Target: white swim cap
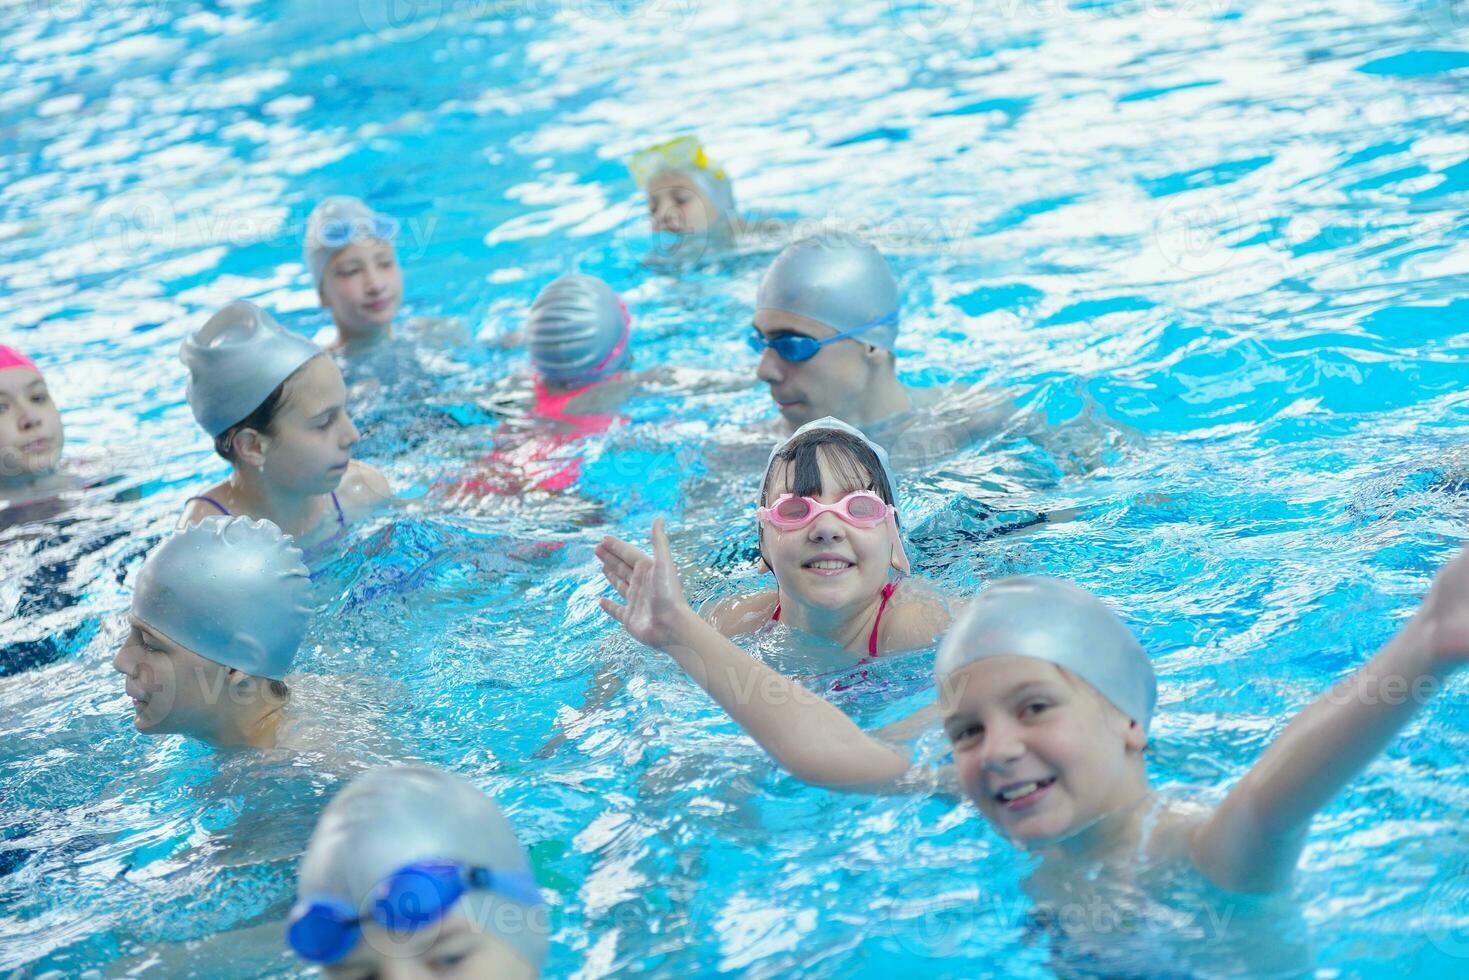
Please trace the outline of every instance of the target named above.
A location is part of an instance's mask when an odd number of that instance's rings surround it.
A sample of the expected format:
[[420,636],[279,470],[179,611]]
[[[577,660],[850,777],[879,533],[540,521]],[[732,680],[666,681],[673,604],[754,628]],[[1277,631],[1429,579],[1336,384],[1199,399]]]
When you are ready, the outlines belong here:
[[1002,656],[1028,657],[1053,663],[1083,679],[1147,732],[1156,701],[1156,681],[1152,665],[1137,639],[1112,610],[1090,592],[1057,579],[1025,576],[1002,579],[982,591],[969,605],[942,641],[935,665],[936,679],[941,688],[959,668],[983,659]]
[[[299,868],[297,894],[302,903],[324,898],[339,900],[369,916],[372,895],[379,884],[395,872],[414,862],[437,859],[528,877],[532,874],[529,861],[512,827],[495,802],[463,778],[435,768],[417,765],[380,768],[357,776],[323,809]],[[547,951],[548,922],[544,914],[507,895],[492,889],[467,892],[459,902],[468,904],[469,918],[510,945],[534,968],[539,969]]]
[[237,300],[224,307],[182,342],[180,355],[190,374],[186,396],[197,422],[213,438],[249,416],[273,391],[305,363],[323,351],[304,337],[286,331],[266,312],[249,301]]
[[351,196],[340,195],[326,198],[315,207],[308,218],[304,247],[305,261],[316,288],[320,290],[327,267],[334,256],[353,242],[374,240],[395,241],[399,228],[399,222],[393,217],[374,211],[359,199]]
[[647,148],[635,154],[629,162],[629,168],[640,188],[645,189],[659,174],[671,172],[682,174],[692,181],[720,213],[720,219],[727,221],[736,213],[731,180],[725,170],[711,162],[697,136],[690,135],[673,139]]
[[630,315],[621,299],[606,283],[596,277],[580,274],[568,274],[560,277],[545,287],[535,299],[527,321],[527,341],[535,371],[545,381],[558,384],[590,382],[621,369],[629,360]]
[[834,417],[828,416],[807,423],[801,426],[790,436],[777,442],[768,456],[761,487],[762,495],[769,480],[771,470],[778,454],[802,435],[813,430],[826,429],[839,431],[854,437],[870,448],[876,456],[893,498],[894,507],[897,503],[898,487],[886,450],[855,427]]
[[139,571],[132,598],[132,614],[174,642],[207,659],[255,676],[284,680],[306,631],[312,614],[310,579],[299,548],[271,522],[240,517],[212,516],[173,533],[152,552]]
[[885,258],[872,246],[848,234],[834,232],[800,240],[786,247],[768,268],[757,292],[756,310],[775,310],[806,317],[842,333],[866,327],[853,340],[893,351],[898,333],[899,302],[896,282]]

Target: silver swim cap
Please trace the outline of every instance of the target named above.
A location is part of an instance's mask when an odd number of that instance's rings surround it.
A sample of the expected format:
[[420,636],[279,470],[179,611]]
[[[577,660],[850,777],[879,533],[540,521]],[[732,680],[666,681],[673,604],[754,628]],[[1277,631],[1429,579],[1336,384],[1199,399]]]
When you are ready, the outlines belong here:
[[836,430],[854,436],[865,444],[873,451],[877,458],[893,495],[895,507],[898,499],[898,485],[891,466],[888,454],[884,448],[873,441],[857,428],[834,417],[828,416],[807,423],[801,426],[790,436],[776,443],[768,457],[760,489],[762,494],[769,481],[771,470],[778,454],[798,437],[811,430],[824,429]]
[[182,342],[180,355],[190,374],[186,396],[197,422],[213,438],[250,415],[274,390],[304,364],[323,351],[304,337],[286,331],[266,312],[249,301],[237,300],[224,307]]
[[959,669],[982,659],[1003,656],[1029,657],[1053,663],[1082,678],[1147,732],[1156,701],[1156,681],[1152,665],[1138,640],[1111,609],[1089,591],[1056,579],[1026,576],[1006,578],[987,587],[971,602],[943,640],[934,667],[940,687]]
[[211,516],[174,533],[152,552],[138,574],[132,598],[132,614],[174,642],[207,659],[254,676],[284,680],[311,619],[311,583],[300,549],[271,522],[240,517]]
[[356,197],[341,195],[326,198],[315,207],[308,218],[304,247],[305,261],[316,288],[320,290],[327,267],[334,256],[353,242],[368,240],[394,241],[400,226],[396,218],[372,210]]
[[899,301],[896,282],[886,260],[873,246],[845,233],[833,233],[796,241],[782,251],[767,270],[757,292],[756,311],[771,309],[801,316],[824,324],[841,333],[870,326],[852,339],[889,350],[895,349],[898,330]]
[[630,315],[618,295],[603,280],[584,274],[567,274],[551,282],[536,297],[527,321],[527,341],[535,371],[545,381],[558,384],[590,382],[621,369],[629,360]]
[[[417,765],[380,768],[357,776],[323,809],[299,868],[297,894],[302,902],[331,897],[369,915],[373,892],[387,877],[411,863],[432,859],[454,861],[499,872],[531,875],[530,863],[512,827],[495,802],[463,778],[435,768]],[[460,901],[470,919],[505,941],[531,965],[539,970],[548,944],[548,922],[545,916],[518,901],[494,891],[468,891]]]

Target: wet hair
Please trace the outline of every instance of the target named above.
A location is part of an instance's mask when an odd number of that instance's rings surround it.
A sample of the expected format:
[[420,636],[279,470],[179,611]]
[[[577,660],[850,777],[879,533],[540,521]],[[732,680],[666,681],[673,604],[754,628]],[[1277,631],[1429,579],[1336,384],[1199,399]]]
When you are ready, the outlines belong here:
[[305,366],[323,354],[318,354],[301,364],[266,397],[251,413],[216,436],[214,440],[214,448],[217,454],[232,464],[235,460],[233,441],[236,434],[244,429],[252,429],[262,433],[268,434],[285,401],[286,388]]
[[846,490],[866,489],[876,493],[884,502],[896,506],[894,490],[877,455],[867,443],[851,434],[838,429],[814,428],[792,439],[773,456],[760,499],[761,504],[767,506],[770,486],[778,465],[791,464],[790,492],[797,496],[818,496],[824,491],[820,463],[823,454],[836,481]]

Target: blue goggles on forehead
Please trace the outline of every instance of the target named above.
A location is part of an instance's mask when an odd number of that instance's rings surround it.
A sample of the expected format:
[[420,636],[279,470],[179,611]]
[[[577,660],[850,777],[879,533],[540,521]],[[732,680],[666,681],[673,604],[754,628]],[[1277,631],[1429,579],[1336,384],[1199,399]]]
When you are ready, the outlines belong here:
[[883,316],[852,329],[821,340],[804,335],[790,334],[767,337],[757,328],[752,326],[748,341],[749,345],[754,352],[761,355],[767,348],[773,350],[783,359],[789,362],[798,363],[810,360],[825,346],[843,340],[852,338],[871,329],[898,322],[898,311],[894,310]]
[[[490,891],[529,906],[544,904],[533,877],[525,872],[502,872],[445,860],[426,860],[408,864],[384,878],[371,894],[371,921],[398,935],[409,934],[440,920],[467,890],[475,889]],[[345,958],[359,942],[363,919],[351,905],[332,896],[300,899],[289,915],[286,938],[291,948],[304,959],[321,964],[333,964]]]
[[395,239],[400,227],[398,220],[390,216],[382,214],[374,214],[370,220],[364,219],[351,221],[342,219],[338,219],[326,222],[319,228],[317,237],[322,246],[333,249],[344,247],[355,240],[372,239],[391,241]]

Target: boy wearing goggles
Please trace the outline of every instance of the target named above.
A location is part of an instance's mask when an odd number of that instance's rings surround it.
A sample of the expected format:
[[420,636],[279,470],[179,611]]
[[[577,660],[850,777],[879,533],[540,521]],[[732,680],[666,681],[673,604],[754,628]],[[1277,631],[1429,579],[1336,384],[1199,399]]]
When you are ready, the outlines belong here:
[[538,976],[546,951],[549,924],[544,903],[524,851],[508,821],[494,802],[462,778],[425,766],[400,766],[370,771],[354,779],[323,811],[300,865],[297,902],[287,921],[286,940],[296,955],[323,968],[327,977],[532,978]]

